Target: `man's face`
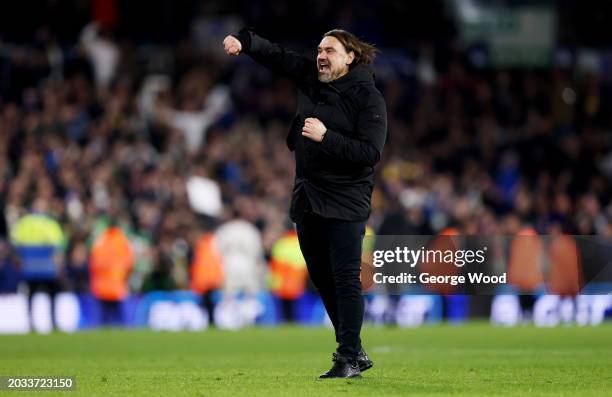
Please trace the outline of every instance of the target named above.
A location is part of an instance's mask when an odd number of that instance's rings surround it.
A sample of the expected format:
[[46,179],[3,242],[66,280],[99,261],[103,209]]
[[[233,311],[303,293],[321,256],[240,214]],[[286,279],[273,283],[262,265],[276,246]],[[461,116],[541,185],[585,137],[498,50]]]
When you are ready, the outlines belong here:
[[318,47],[317,63],[318,73],[318,78],[320,82],[328,83],[348,73],[350,63],[352,63],[354,59],[354,54],[352,51],[347,53],[343,45],[337,38],[331,36],[327,36],[323,38]]

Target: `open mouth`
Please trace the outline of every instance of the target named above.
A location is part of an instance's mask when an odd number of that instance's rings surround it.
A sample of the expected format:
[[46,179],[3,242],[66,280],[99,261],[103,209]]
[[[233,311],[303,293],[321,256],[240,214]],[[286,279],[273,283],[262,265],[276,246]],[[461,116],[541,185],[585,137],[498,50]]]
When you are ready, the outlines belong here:
[[318,65],[318,69],[320,73],[322,73],[330,70],[330,68],[329,64],[325,61],[320,61]]

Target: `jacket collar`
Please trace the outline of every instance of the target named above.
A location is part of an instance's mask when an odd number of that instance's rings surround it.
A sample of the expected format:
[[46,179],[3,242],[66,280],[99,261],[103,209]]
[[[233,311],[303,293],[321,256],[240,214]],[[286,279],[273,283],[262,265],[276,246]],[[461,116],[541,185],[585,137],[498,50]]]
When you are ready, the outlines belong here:
[[336,89],[340,91],[345,91],[352,87],[356,85],[367,84],[374,84],[375,76],[373,71],[370,66],[362,64],[356,66],[349,70],[347,74],[327,84]]

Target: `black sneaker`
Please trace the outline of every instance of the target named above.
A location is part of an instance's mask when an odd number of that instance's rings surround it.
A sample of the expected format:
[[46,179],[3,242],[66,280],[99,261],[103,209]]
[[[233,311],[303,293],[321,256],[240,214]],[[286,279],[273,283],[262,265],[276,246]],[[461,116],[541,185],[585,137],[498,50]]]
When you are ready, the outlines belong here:
[[319,378],[325,379],[328,378],[350,378],[361,377],[361,372],[358,364],[355,358],[350,358],[333,352],[333,359],[334,364],[330,370],[322,374]]
[[370,360],[367,355],[363,348],[362,347],[359,353],[358,352],[357,360],[359,367],[360,371],[363,372],[373,367],[373,361]]

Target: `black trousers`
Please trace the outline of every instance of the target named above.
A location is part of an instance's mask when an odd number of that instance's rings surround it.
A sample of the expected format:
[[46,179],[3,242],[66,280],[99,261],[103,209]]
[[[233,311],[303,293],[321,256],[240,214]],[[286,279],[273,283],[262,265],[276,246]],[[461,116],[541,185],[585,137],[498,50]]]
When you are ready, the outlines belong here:
[[301,249],[307,264],[310,277],[321,296],[327,312],[333,324],[338,344],[338,353],[355,358],[361,348],[360,334],[364,313],[364,305],[360,277],[362,246],[365,229],[365,222],[354,222],[323,218],[308,211],[297,224],[298,237]]
[[28,281],[28,304],[30,315],[30,322],[33,323],[32,312],[32,299],[34,295],[39,292],[43,292],[48,294],[50,299],[51,320],[53,328],[56,328],[55,307],[55,300],[56,296],[60,290],[60,287],[58,281],[54,279],[50,280],[44,280]]

